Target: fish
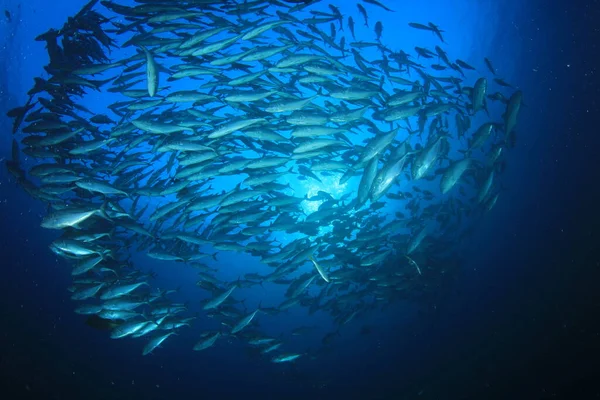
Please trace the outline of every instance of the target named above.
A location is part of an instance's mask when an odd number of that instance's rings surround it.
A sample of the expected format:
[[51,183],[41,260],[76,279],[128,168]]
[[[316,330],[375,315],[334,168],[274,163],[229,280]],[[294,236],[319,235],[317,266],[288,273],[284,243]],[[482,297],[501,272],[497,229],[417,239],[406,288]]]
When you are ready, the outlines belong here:
[[506,87],[513,87],[512,85],[508,83],[504,80],[500,78],[494,78],[494,82],[501,86]]
[[124,296],[129,294],[135,290],[143,286],[149,286],[148,282],[138,282],[133,284],[119,285],[110,287],[100,295],[100,300],[109,300]]
[[261,354],[267,354],[272,352],[280,348],[283,344],[283,343],[279,342],[281,343],[276,343],[272,344],[265,348],[261,351]]
[[411,265],[413,265],[417,271],[418,274],[421,275],[422,275],[421,269],[420,268],[418,264],[411,258],[407,255],[405,255],[405,256]]
[[495,172],[493,169],[491,169],[484,180],[482,185],[481,185],[477,194],[477,202],[481,204],[487,197],[490,192],[491,188],[493,184]]
[[285,112],[301,110],[314,100],[318,95],[304,99],[292,100],[282,100],[274,102],[264,109],[269,113],[281,113]]
[[171,336],[177,334],[174,332],[169,332],[165,334],[157,336],[151,339],[148,343],[144,348],[142,354],[144,356],[150,354],[158,347],[167,339]]
[[251,126],[265,121],[265,118],[254,118],[256,119],[243,120],[230,122],[223,125],[218,128],[207,136],[210,139],[219,138],[226,135],[230,134],[236,131],[241,131],[246,128]]
[[464,61],[457,59],[456,62],[461,68],[472,70],[475,70],[475,68]]
[[443,38],[441,33],[445,31],[439,29],[439,27],[431,22],[429,22],[428,25],[431,29],[436,35],[440,40],[442,43],[446,43]]
[[[288,363],[303,357],[315,359],[352,323],[363,325],[374,311],[404,300],[421,306],[439,294],[440,282],[452,282],[460,268],[465,239],[486,221],[480,217],[502,200],[500,183],[519,129],[524,94],[518,84],[500,78],[486,57],[486,71],[453,55],[455,48],[444,41],[448,33],[432,22],[412,22],[409,13],[391,22],[434,34],[444,45],[426,45],[418,38],[406,48],[398,47],[389,28],[391,2],[364,0],[351,9],[313,0],[230,2],[205,0],[177,3],[145,1],[133,6],[110,1],[87,3],[79,13],[35,38],[45,43],[49,61],[43,76],[35,77],[30,88],[14,93],[25,102],[6,113],[13,120],[10,159],[3,160],[9,181],[46,206],[39,219],[41,226],[56,233],[48,248],[69,266],[70,296],[90,326],[107,331],[111,338],[127,338],[147,356],[168,340],[183,342],[179,329],[214,323],[215,329],[202,331],[192,349],[199,352],[214,346],[219,338],[232,336],[261,362]],[[290,337],[303,336],[310,342],[312,327],[303,320],[316,316],[337,326],[316,344],[316,351],[299,353]],[[165,276],[176,272],[195,276],[193,289],[176,290]],[[268,290],[272,306],[247,309],[247,300]],[[369,27],[368,11],[379,12],[371,30],[356,27],[356,17]],[[253,324],[260,310],[274,322],[271,328]],[[286,311],[303,314],[302,320],[279,323]],[[488,72],[501,91],[488,93]],[[250,255],[262,265],[243,262]]]
[[119,339],[124,337],[129,336],[137,332],[143,328],[147,325],[152,324],[152,322],[146,321],[130,321],[132,322],[127,322],[120,325],[114,329],[111,333],[110,337],[113,339]]
[[218,338],[222,336],[221,332],[217,332],[203,339],[194,345],[193,350],[198,351],[204,350],[213,346]]
[[289,354],[281,354],[274,357],[270,360],[274,363],[281,363],[292,362],[302,356],[302,354],[291,353]]
[[158,67],[154,60],[152,53],[143,47],[141,48],[144,53],[146,57],[146,74],[148,95],[151,97],[155,97],[157,93],[159,84],[159,76]]
[[352,36],[353,40],[356,40],[354,29],[354,21],[351,15],[350,17],[349,15],[348,20],[348,26]]
[[423,228],[418,231],[416,235],[412,236],[411,240],[409,241],[406,254],[407,256],[411,254],[420,246],[423,241],[427,236],[429,232],[429,225],[425,225]]
[[471,109],[472,107],[472,113],[475,114],[479,111],[483,109],[483,110],[487,110],[486,102],[485,102],[487,90],[487,82],[486,78],[482,77],[477,80],[473,88],[472,93],[471,100],[472,104]]
[[71,275],[76,276],[84,274],[93,269],[101,262],[103,261],[103,257],[99,255],[93,256],[82,260],[79,264],[76,264],[71,272]]
[[256,315],[260,310],[260,305],[256,310],[239,320],[236,324],[232,329],[231,334],[235,334],[239,332],[247,326],[249,325]]
[[109,184],[99,180],[89,179],[76,180],[75,185],[82,189],[86,190],[93,193],[99,193],[103,195],[121,195],[127,197],[131,196],[126,192],[116,188]]
[[418,154],[415,160],[412,165],[412,175],[413,179],[421,179],[429,172],[436,162],[441,154],[445,139],[444,137],[440,136],[432,143]]
[[[433,33],[444,43],[445,43],[444,38],[443,40],[442,34],[443,30],[440,30],[438,26],[430,22],[427,25],[419,23],[414,22],[410,22],[408,23],[409,27],[410,27],[415,29],[429,31]],[[447,60],[443,60],[447,63],[445,64],[450,64]]]
[[378,173],[373,182],[371,192],[371,201],[375,202],[385,194],[398,177],[403,171],[408,155],[404,155],[404,156],[384,166]]
[[204,310],[212,309],[218,307],[230,296],[233,291],[233,290],[238,286],[234,285],[233,286],[218,296],[215,297],[206,303],[203,307]]
[[376,155],[375,157],[370,159],[364,171],[359,184],[356,202],[357,207],[360,207],[366,203],[370,196],[373,188],[374,183],[378,174],[378,165],[379,161]]
[[51,243],[51,248],[57,251],[71,255],[77,257],[81,257],[97,255],[104,257],[109,255],[113,252],[109,249],[100,248],[83,242],[80,242],[76,240],[59,238]]
[[358,164],[367,162],[383,152],[392,142],[398,134],[399,129],[397,128],[372,139],[365,148],[360,157]]
[[367,27],[369,27],[368,22],[368,15],[365,8],[359,3],[357,3],[357,7],[359,11],[359,13],[363,16],[365,23],[363,24]]
[[517,120],[521,106],[523,96],[522,91],[517,91],[511,95],[506,106],[506,110],[503,115],[504,121],[504,125],[505,137],[508,137],[509,134],[513,132],[517,124]]
[[416,29],[423,30],[432,31],[432,29],[430,26],[419,23],[413,22],[409,22],[408,25],[413,28]]
[[105,283],[101,283],[96,285],[88,287],[87,288],[75,291],[71,297],[72,300],[76,300],[80,301],[85,300],[92,298],[94,298],[99,291],[105,286]]
[[484,58],[484,61],[489,71],[494,75],[496,74],[496,71],[492,64],[492,63],[488,58]]
[[309,256],[310,261],[313,263],[319,274],[325,282],[329,283],[330,281],[326,272],[325,271],[317,262],[312,256]]
[[374,28],[376,35],[377,42],[378,41],[380,41],[382,34],[383,30],[383,26],[381,22],[379,21],[377,21]]
[[465,171],[471,167],[472,159],[466,158],[455,162],[448,167],[446,171],[443,175],[440,181],[440,189],[443,195],[444,194],[448,193],[456,184],[461,178]]
[[382,8],[387,11],[392,12],[394,12],[394,10],[390,9],[380,2],[376,0],[362,0],[366,3],[368,3]]
[[49,229],[64,229],[70,227],[77,229],[81,229],[80,225],[93,216],[100,216],[106,219],[109,219],[102,207],[95,209],[68,209],[58,210],[45,216],[41,223],[41,227]]

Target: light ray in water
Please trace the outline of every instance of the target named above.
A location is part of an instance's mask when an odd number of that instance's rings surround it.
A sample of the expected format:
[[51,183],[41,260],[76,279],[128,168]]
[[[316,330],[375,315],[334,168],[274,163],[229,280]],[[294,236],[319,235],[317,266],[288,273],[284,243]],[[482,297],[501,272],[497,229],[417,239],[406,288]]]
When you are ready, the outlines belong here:
[[[81,303],[76,312],[90,316],[89,326],[112,330],[111,338],[147,338],[143,355],[154,353],[180,339],[179,331],[191,329],[195,337],[188,349],[211,351],[234,336],[259,352],[266,363],[310,362],[339,335],[339,330],[399,300],[418,302],[435,297],[461,258],[458,249],[485,213],[490,212],[499,199],[503,168],[514,141],[523,93],[499,75],[502,69],[487,59],[471,60],[448,44],[453,36],[447,25],[410,21],[405,12],[382,18],[393,9],[380,2],[350,3],[244,1],[219,2],[152,2],[134,7],[122,1],[92,2],[64,26],[39,35],[38,40],[47,42],[49,76],[36,79],[26,104],[10,111],[15,135],[8,170],[29,195],[49,205],[41,226],[63,233],[49,248],[73,266],[72,299]],[[301,311],[309,318],[337,325],[308,354],[285,335],[304,331],[294,322],[281,322]],[[173,279],[181,273],[181,291]],[[371,19],[372,5],[381,14]],[[404,50],[398,46],[413,40]]]

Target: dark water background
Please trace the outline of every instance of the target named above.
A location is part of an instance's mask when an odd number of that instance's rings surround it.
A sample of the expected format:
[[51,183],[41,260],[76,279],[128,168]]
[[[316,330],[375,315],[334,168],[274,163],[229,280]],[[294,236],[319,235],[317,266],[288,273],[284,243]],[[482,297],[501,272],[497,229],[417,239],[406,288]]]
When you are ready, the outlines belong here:
[[[47,246],[55,235],[38,227],[45,206],[30,199],[10,178],[4,168],[0,172],[0,398],[81,399],[303,399],[579,399],[600,397],[600,294],[600,222],[599,89],[600,33],[595,25],[600,18],[600,3],[536,1],[509,5],[515,8],[495,15],[493,45],[519,39],[518,54],[503,53],[502,63],[513,64],[526,97],[519,137],[505,176],[506,193],[476,232],[459,278],[436,309],[399,310],[374,324],[369,335],[358,335],[355,329],[344,333],[331,352],[310,363],[280,367],[249,356],[244,346],[235,342],[199,356],[183,346],[174,345],[145,358],[131,341],[112,341],[107,334],[85,327],[83,317],[73,313],[74,306],[66,289],[72,282],[63,262],[50,253]],[[45,26],[22,23],[20,36],[30,38],[64,21],[64,17],[77,11],[82,3],[56,2],[57,10],[33,9]],[[37,71],[46,61],[21,57],[19,66],[3,61],[2,81],[5,88],[21,78],[18,71]],[[3,92],[2,110],[23,103],[22,93]],[[8,155],[10,140],[9,121],[2,117],[2,157]],[[27,52],[23,46],[9,42],[3,52]],[[17,15],[17,3],[5,1],[2,6]],[[33,12],[24,3],[22,15]],[[23,82],[23,92],[29,88],[30,78]]]

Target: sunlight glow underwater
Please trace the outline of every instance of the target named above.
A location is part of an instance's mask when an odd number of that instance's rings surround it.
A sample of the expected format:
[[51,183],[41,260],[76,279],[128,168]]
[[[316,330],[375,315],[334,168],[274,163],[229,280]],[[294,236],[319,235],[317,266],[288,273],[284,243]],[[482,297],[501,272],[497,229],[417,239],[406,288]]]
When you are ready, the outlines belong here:
[[[383,301],[410,286],[420,277],[415,276],[414,268],[388,273],[386,264],[366,260],[359,265],[344,267],[345,262],[338,261],[338,251],[358,237],[364,227],[356,225],[350,227],[351,234],[341,237],[348,239],[333,243],[322,243],[322,239],[333,232],[334,226],[326,222],[319,224],[317,235],[285,231],[267,232],[271,221],[263,221],[253,228],[265,228],[264,238],[254,235],[236,243],[209,243],[200,245],[190,259],[202,273],[209,274],[216,270],[214,283],[208,275],[204,276],[213,295],[229,288],[246,275],[259,273],[266,274],[273,270],[272,266],[260,265],[260,257],[276,255],[284,247],[302,238],[301,247],[309,247],[314,244],[321,245],[329,254],[314,254],[327,268],[330,274],[342,273],[361,274],[367,271],[373,272],[372,276],[356,275],[361,279],[356,281],[335,280],[327,287],[315,273],[315,267],[305,253],[298,253],[304,256],[297,269],[278,279],[291,287],[287,290],[293,292],[299,278],[312,274],[319,279],[310,281],[302,301],[307,305],[328,297],[341,298],[348,302],[346,307],[330,306],[330,310],[340,327],[355,318],[361,306],[366,308],[364,298],[368,297]],[[412,239],[421,233],[435,241],[440,223],[434,218],[421,216],[425,207],[435,207],[439,209],[456,201],[467,202],[476,196],[479,176],[470,177],[476,184],[466,186],[462,193],[441,194],[436,169],[465,156],[464,151],[469,145],[466,137],[450,137],[448,139],[450,150],[428,173],[429,177],[415,181],[410,178],[410,168],[405,168],[397,178],[389,193],[396,194],[403,192],[406,197],[401,200],[382,197],[379,201],[381,207],[375,215],[382,221],[373,222],[376,218],[372,218],[373,230],[360,240],[364,249],[385,255],[392,254],[399,257],[402,267],[407,261],[402,257],[407,252],[405,244],[397,244],[412,234]],[[178,193],[163,196],[144,196],[137,204],[138,209],[146,207],[138,222],[144,227],[154,226],[158,233],[152,241],[135,234],[127,251],[147,260],[148,251],[154,249],[173,251],[183,248],[182,243],[166,244],[164,250],[160,244],[160,239],[176,237],[177,233],[195,234],[199,237],[209,231],[215,220],[220,217],[217,204],[198,212],[185,215],[171,213],[159,222],[153,220],[156,210],[178,201]],[[321,192],[327,193],[341,204],[348,205],[356,196],[361,176],[360,172],[341,185],[340,180],[345,171],[335,170],[324,172],[315,172],[321,182],[309,177],[300,180],[296,171],[290,172],[289,165],[274,169],[283,176],[276,183],[289,186],[278,192],[301,199],[300,209],[304,215],[299,220],[317,212],[325,200],[308,201]],[[371,130],[364,127],[348,128],[348,148],[359,154],[363,146],[377,134],[373,128],[385,133],[398,126],[399,132],[393,144],[394,148],[405,141],[415,152],[420,151],[427,145],[427,138],[435,133],[430,119],[422,132],[417,131],[417,118],[411,117],[395,123],[387,123],[373,118],[373,110],[369,109],[365,117],[371,121]],[[234,167],[235,163],[255,160],[267,154],[280,155],[263,149],[256,151],[246,150],[228,158],[227,152],[219,155],[225,160],[223,168],[231,167],[233,171],[209,177],[203,181],[199,191],[211,189],[210,194],[231,193],[240,187],[244,188],[243,181],[248,175],[247,171],[238,172]],[[135,187],[144,188],[158,179],[168,185],[176,185],[177,167],[168,169],[173,160],[173,154],[157,154],[158,144],[149,142],[132,146],[141,160],[147,161],[149,173],[143,178],[135,182]],[[405,35],[395,35],[398,15],[390,16],[374,11],[371,15],[374,19],[381,18],[389,31],[385,31],[385,38],[391,39],[391,46],[394,51],[399,51],[407,41],[411,43],[406,49],[410,49],[416,44],[433,47],[438,44],[435,34],[430,37],[410,31]],[[193,80],[163,80],[170,70],[180,61],[157,53],[156,60],[161,66],[160,90],[171,92],[185,90],[202,90],[210,87],[210,78],[201,77]],[[397,216],[411,203],[418,211],[410,210],[412,226],[393,226],[390,235],[403,235],[397,242],[370,238],[383,223],[406,219]],[[248,117],[245,109],[226,106],[217,109],[202,123],[201,131],[209,131],[221,126],[223,120]],[[82,98],[80,104],[97,113],[109,113],[110,105],[124,98],[117,93],[93,93]],[[269,281],[257,287],[237,289],[232,296],[237,301],[239,292],[252,291],[255,295],[251,296],[260,305],[265,294],[269,307],[278,307],[275,301],[278,290],[270,290],[276,285]],[[505,107],[502,103],[488,101],[488,111],[471,116],[471,127],[469,133],[490,119],[499,124]],[[322,110],[337,106],[313,86],[298,86],[300,98],[316,97],[313,102],[314,106]],[[210,102],[198,105],[187,104],[183,102],[158,111],[165,114],[180,107],[204,111],[209,108]],[[454,132],[458,129],[454,118],[443,117],[435,128],[440,131]],[[111,52],[111,58],[118,59],[134,56],[142,51],[127,47]],[[484,68],[481,61],[476,64],[478,71],[464,70],[466,84],[470,85],[481,75]],[[252,245],[260,245],[262,240],[270,244],[271,248],[262,254],[245,254],[244,250]],[[238,237],[246,226],[242,224],[232,224],[225,233],[219,231],[215,235]],[[468,156],[478,161],[478,166],[489,168],[486,152],[477,150]],[[371,206],[371,200],[361,207],[347,210],[346,216],[350,222],[360,212],[368,211]],[[358,54],[366,59],[378,59],[380,55],[377,49],[363,47]],[[389,94],[400,87],[388,79],[382,79],[380,89]],[[132,195],[117,202],[125,210],[134,209]],[[121,176],[106,171],[101,176],[113,184],[119,182]],[[278,36],[273,32],[266,32],[263,40],[268,44],[277,44]],[[440,237],[447,238],[472,222],[465,218],[462,225],[458,224],[455,232],[441,232]],[[141,269],[147,272],[156,264],[168,265],[170,261],[161,263],[153,259],[150,263],[142,262]],[[244,144],[244,132],[235,132],[228,138],[233,142]],[[357,247],[347,252],[348,259],[354,262],[362,256]],[[420,75],[413,70],[412,75],[407,76],[421,91]],[[230,37],[230,32],[224,31],[214,36],[214,42]],[[97,75],[94,79],[116,78],[111,71]],[[242,70],[228,72],[227,78],[234,79],[243,75]],[[424,250],[415,257],[419,262],[430,259]],[[470,54],[455,54],[449,46],[453,57],[470,60]],[[288,126],[281,129],[280,133],[288,138],[293,127]],[[191,127],[183,132],[183,137],[193,137],[196,132]],[[244,303],[243,313],[249,312],[258,305]],[[443,78],[437,70],[425,69],[432,77]],[[366,28],[357,25],[357,36],[366,35]],[[162,267],[160,273],[175,276],[179,274]],[[87,141],[96,139],[91,131],[81,138]],[[120,150],[127,147],[118,141],[127,139],[117,139],[115,147]],[[235,248],[222,250],[215,253],[217,245]],[[429,200],[424,191],[435,193],[434,200]],[[343,12],[358,18],[354,9]],[[351,55],[347,53],[342,62],[351,62]],[[222,56],[228,56],[238,51],[226,50]],[[199,217],[199,224],[184,226]],[[194,282],[185,281],[186,292]],[[105,149],[99,149],[89,157],[101,154]],[[290,113],[283,113],[277,116],[284,120]],[[454,90],[455,86],[447,83],[446,90]],[[459,101],[448,95],[445,101]],[[378,169],[383,168],[384,160],[379,160]],[[146,115],[158,117],[151,109]],[[427,62],[419,58],[413,58],[415,62]],[[225,271],[218,270],[225,265],[230,268]],[[329,9],[323,4],[321,13]],[[344,3],[339,6],[346,9],[348,4]],[[335,127],[333,123],[328,122],[326,126]],[[500,136],[499,128],[493,136]],[[264,200],[264,206],[268,208],[268,200]],[[119,38],[117,42],[122,45],[124,40]],[[452,36],[458,42],[459,34]],[[371,40],[372,33],[364,40]],[[143,88],[143,82],[135,88]],[[383,276],[387,281],[378,281]],[[392,287],[388,293],[382,291]],[[34,160],[24,161],[26,165]],[[355,297],[359,293],[365,297]],[[312,315],[313,308],[307,312]],[[80,162],[86,164],[85,158]],[[163,286],[160,281],[157,286]]]

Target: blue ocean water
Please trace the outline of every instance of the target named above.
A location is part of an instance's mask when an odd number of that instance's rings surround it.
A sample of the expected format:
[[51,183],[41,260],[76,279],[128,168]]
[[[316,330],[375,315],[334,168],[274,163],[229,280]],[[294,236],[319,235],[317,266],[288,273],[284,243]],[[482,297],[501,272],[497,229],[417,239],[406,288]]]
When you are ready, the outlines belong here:
[[[380,20],[384,28],[382,41],[397,50],[411,51],[416,46],[432,48],[438,43],[434,35],[409,28],[407,22],[432,21],[444,29],[447,52],[485,72],[484,57],[490,58],[503,78],[523,91],[525,103],[519,119],[516,145],[506,157],[506,168],[502,175],[503,190],[495,207],[478,221],[473,233],[460,245],[460,272],[438,293],[421,303],[396,302],[384,310],[374,311],[341,328],[332,345],[313,359],[301,359],[290,365],[271,364],[239,340],[227,337],[207,352],[190,351],[202,327],[197,324],[167,342],[152,355],[143,357],[141,340],[112,340],[107,333],[86,326],[67,290],[72,281],[67,264],[47,249],[57,233],[39,227],[47,207],[29,197],[4,168],[0,172],[2,231],[2,350],[0,368],[10,398],[132,398],[155,399],[186,398],[360,398],[373,399],[426,398],[548,398],[558,395],[569,398],[564,389],[577,373],[565,366],[579,358],[561,358],[557,339],[580,331],[581,316],[597,302],[573,300],[593,292],[587,284],[574,284],[575,271],[583,275],[584,254],[593,258],[586,242],[573,239],[575,234],[589,234],[590,219],[583,228],[582,211],[595,197],[579,195],[575,188],[599,174],[592,168],[585,168],[588,179],[578,178],[574,162],[583,162],[588,152],[578,151],[588,130],[583,119],[598,106],[578,107],[580,93],[591,90],[585,74],[594,74],[585,61],[585,21],[597,14],[589,7],[585,18],[567,4],[559,10],[540,3],[463,1],[402,4],[389,0],[393,14],[365,3],[371,24]],[[1,113],[0,159],[11,158],[11,123],[4,112],[25,103],[34,77],[45,74],[42,68],[48,61],[44,43],[33,41],[37,35],[60,26],[85,4],[81,0],[54,4],[34,0],[24,3],[5,1],[1,6],[11,14],[0,24],[2,42]],[[195,287],[196,271],[179,263],[155,261],[131,249],[133,262],[159,275],[151,284],[162,289],[181,288],[178,295],[198,312],[200,301],[208,298]],[[278,332],[293,326],[316,326],[307,336],[292,339],[294,350],[312,352],[321,347],[322,336],[336,329],[329,316],[294,310],[274,318],[259,316],[260,329]],[[219,276],[230,281],[247,272],[264,272],[264,266],[249,256],[222,253],[218,256]],[[283,288],[255,288],[243,305],[249,310],[272,299],[281,299]],[[343,14],[355,17],[357,37],[374,40],[374,33],[363,25],[354,2],[336,2]],[[322,189],[338,196],[348,190],[331,180],[321,185],[294,182],[295,189],[311,195]],[[113,100],[93,93],[85,99],[85,106],[101,108]],[[552,352],[564,362],[546,362],[545,352]],[[581,214],[570,216],[577,203]],[[222,188],[230,190],[237,183],[232,181]],[[501,108],[489,110],[494,114],[502,113]],[[585,353],[584,347],[570,350]],[[588,253],[574,252],[587,247]],[[576,377],[585,383],[587,376]]]

